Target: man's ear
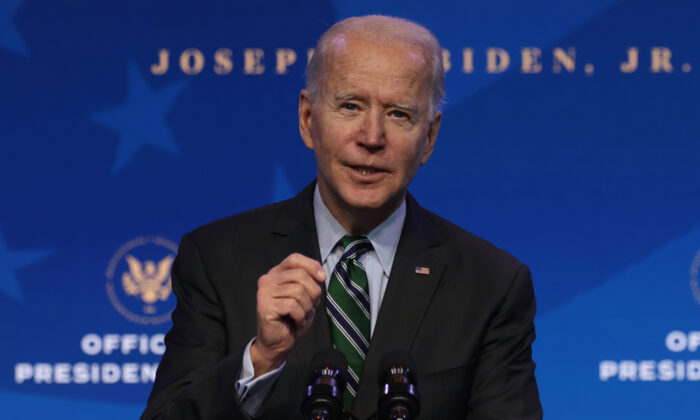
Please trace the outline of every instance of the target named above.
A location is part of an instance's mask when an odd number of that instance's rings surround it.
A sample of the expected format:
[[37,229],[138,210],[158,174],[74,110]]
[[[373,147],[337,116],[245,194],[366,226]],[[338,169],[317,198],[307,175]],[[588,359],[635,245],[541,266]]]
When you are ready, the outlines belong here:
[[302,139],[306,147],[313,150],[314,146],[312,134],[312,102],[308,90],[304,89],[300,92],[299,101],[299,128]]
[[435,143],[439,130],[441,122],[442,114],[441,112],[437,112],[435,119],[430,123],[430,125],[427,137],[427,142],[423,151],[423,155],[421,159],[421,165],[423,165],[427,162],[433,151]]

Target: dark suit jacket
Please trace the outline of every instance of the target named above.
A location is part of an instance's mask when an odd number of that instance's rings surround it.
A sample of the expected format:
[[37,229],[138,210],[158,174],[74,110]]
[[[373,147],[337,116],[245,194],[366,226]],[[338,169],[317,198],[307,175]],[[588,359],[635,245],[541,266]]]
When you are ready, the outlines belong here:
[[[542,416],[530,347],[535,337],[534,326],[535,303],[529,269],[505,252],[420,207],[409,194],[405,222],[352,411],[361,420],[376,411],[378,392],[377,381],[379,360],[390,349],[408,349],[416,362],[422,405],[420,419],[538,419]],[[183,237],[172,274],[172,283],[178,302],[172,316],[173,326],[166,338],[167,348],[160,365],[146,411],[141,419],[225,419],[248,418],[241,409],[234,386],[239,374],[244,347],[256,333],[256,295],[258,278],[294,251],[320,260],[313,208],[313,183],[293,199],[233,216],[208,224]],[[312,357],[318,350],[332,346],[326,310],[317,310],[312,328],[292,349],[286,364],[259,413],[259,418],[301,418],[300,407]],[[416,266],[430,267],[429,275],[415,273]]]

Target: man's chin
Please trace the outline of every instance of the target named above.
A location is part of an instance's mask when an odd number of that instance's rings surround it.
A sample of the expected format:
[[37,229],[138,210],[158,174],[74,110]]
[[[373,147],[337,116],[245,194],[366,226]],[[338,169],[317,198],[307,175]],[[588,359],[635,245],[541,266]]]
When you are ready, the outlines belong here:
[[377,211],[386,211],[389,209],[393,210],[393,208],[398,206],[392,201],[397,201],[383,194],[369,194],[365,191],[361,192],[356,192],[348,194],[347,198],[345,201],[349,207],[359,213],[369,213]]
[[[330,201],[335,203],[330,207],[335,207],[359,216],[361,215],[372,216],[372,213],[384,213],[393,211],[399,204],[404,195],[400,193],[396,194],[392,189],[388,189],[383,185],[360,185],[348,183],[338,185],[334,193],[332,188],[328,188]],[[323,189],[321,189],[322,196],[323,198]]]

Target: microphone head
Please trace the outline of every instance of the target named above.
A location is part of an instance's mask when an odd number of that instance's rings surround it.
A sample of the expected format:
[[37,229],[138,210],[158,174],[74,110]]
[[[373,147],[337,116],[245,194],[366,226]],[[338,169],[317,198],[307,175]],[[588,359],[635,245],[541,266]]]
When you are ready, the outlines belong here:
[[390,378],[393,376],[405,376],[412,384],[417,385],[415,362],[407,350],[392,350],[384,355],[379,364],[379,372],[381,373],[378,378],[379,384],[381,386],[390,382]]
[[343,392],[345,388],[348,369],[347,359],[338,349],[330,348],[316,353],[311,364],[312,369],[301,408],[304,419],[340,419],[343,412]]
[[311,377],[309,381],[313,383],[314,379],[322,376],[335,378],[337,388],[339,388],[339,392],[343,392],[345,388],[348,371],[348,363],[344,354],[340,351],[334,348],[328,348],[317,352],[314,356],[311,363]]
[[415,419],[420,412],[420,395],[417,388],[416,371],[415,362],[408,352],[404,350],[389,351],[381,360],[380,365],[378,408],[378,419]]

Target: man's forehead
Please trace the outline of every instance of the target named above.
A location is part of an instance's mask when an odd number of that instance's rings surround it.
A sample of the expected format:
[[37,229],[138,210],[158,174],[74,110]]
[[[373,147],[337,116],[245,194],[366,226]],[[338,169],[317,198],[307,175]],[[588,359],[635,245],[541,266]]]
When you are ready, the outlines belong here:
[[346,38],[335,43],[336,54],[329,54],[324,70],[325,74],[322,89],[327,98],[336,102],[351,99],[367,101],[376,100],[385,105],[396,105],[417,111],[427,106],[428,96],[429,82],[423,59],[416,47],[403,43],[383,43],[361,40],[350,40]]
[[406,76],[406,72],[402,70],[411,70],[422,77],[427,75],[427,61],[422,51],[417,46],[398,41],[386,42],[375,41],[359,37],[340,36],[332,41],[324,63],[324,71],[328,72],[323,79],[328,79],[340,73],[351,73],[381,69],[386,75]]
[[[329,79],[330,83],[325,84],[326,93],[336,100],[359,99],[368,100],[371,96],[383,102],[392,102],[399,101],[407,103],[414,103],[420,100],[422,89],[426,85],[422,76],[417,74],[412,77],[402,77],[378,79],[370,77],[366,77],[362,72],[337,72]],[[397,85],[404,86],[406,89],[396,89]]]
[[417,63],[423,65],[427,64],[428,60],[425,53],[420,46],[408,42],[399,40],[383,41],[375,40],[359,35],[355,35],[339,34],[329,42],[326,57],[328,61],[332,62],[345,55],[350,53],[355,54],[360,54],[380,48],[397,55],[401,55],[415,61]]

